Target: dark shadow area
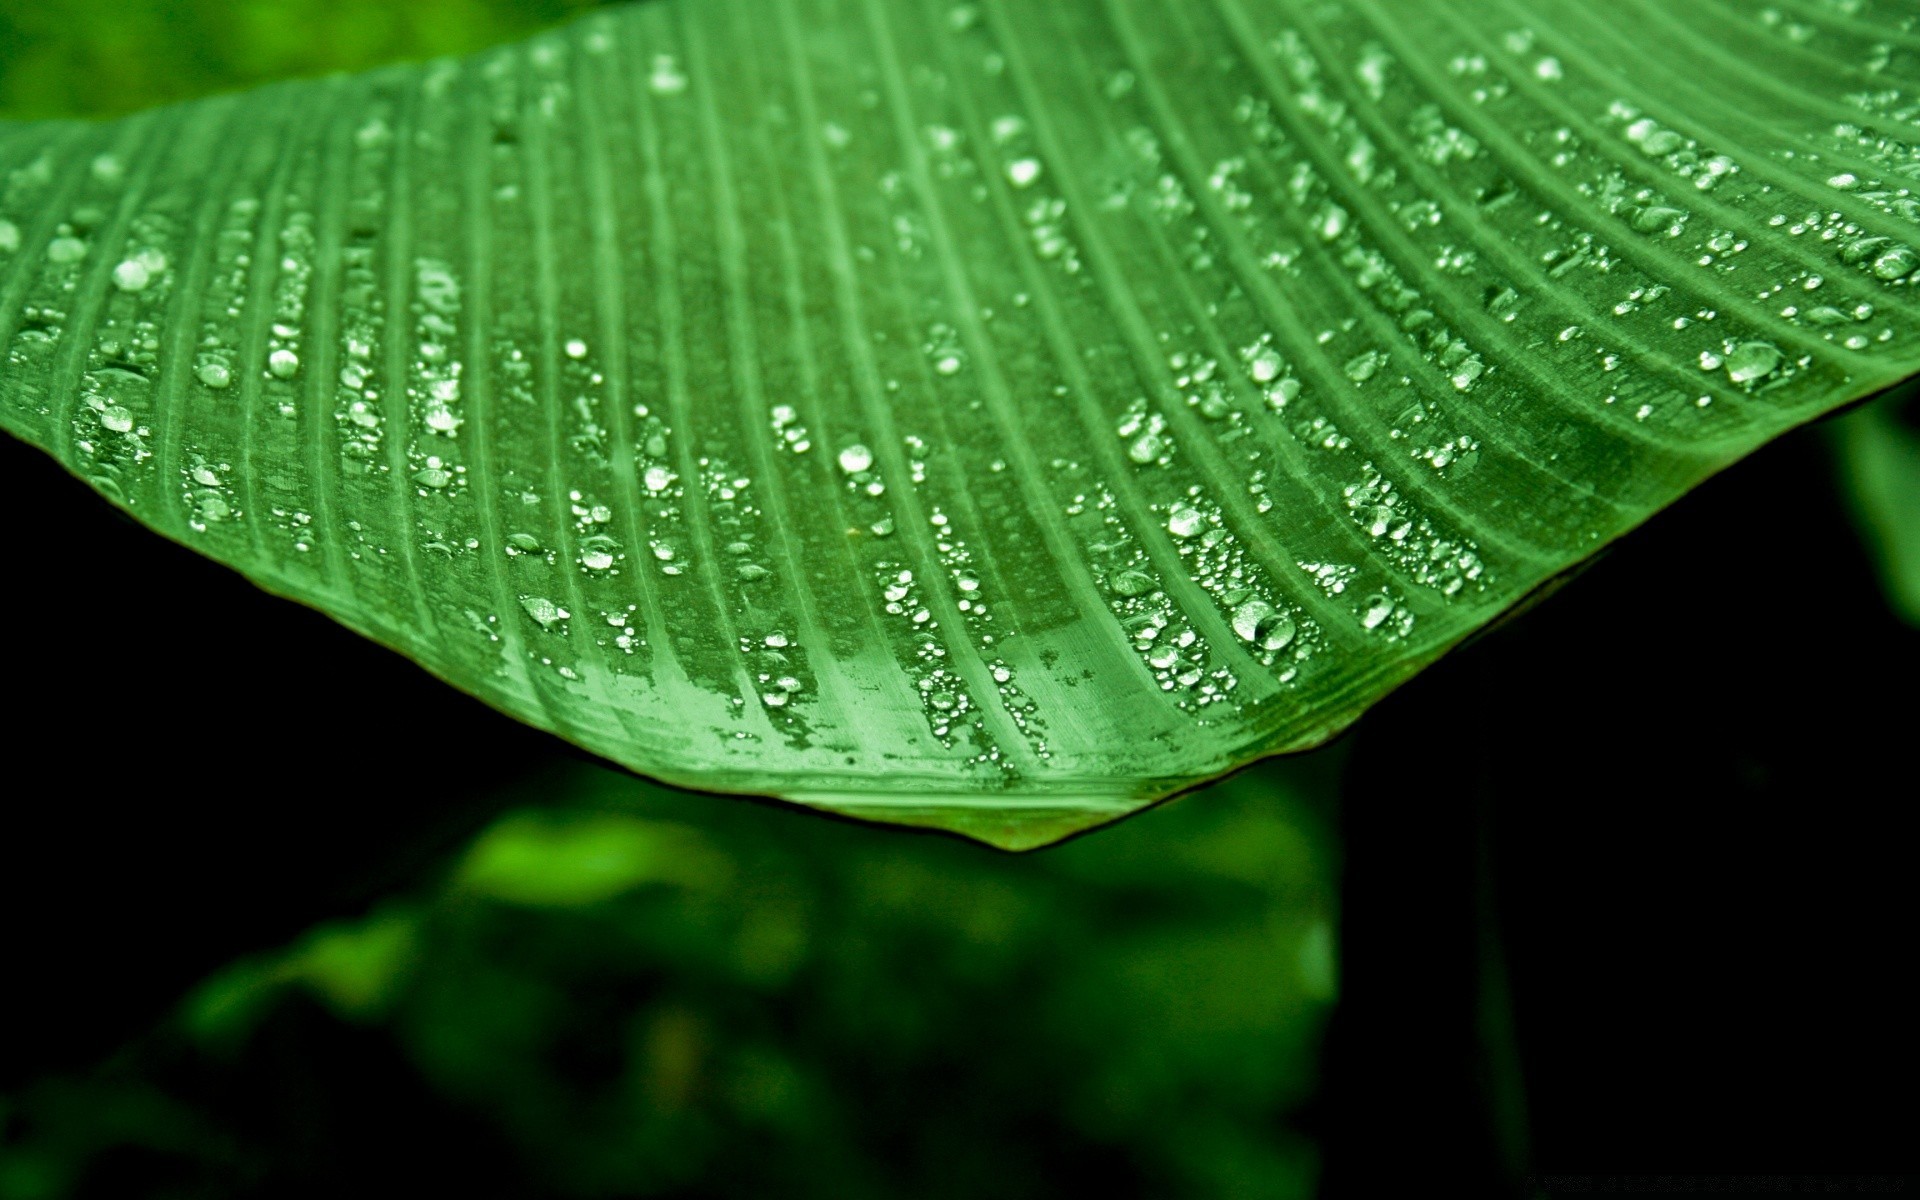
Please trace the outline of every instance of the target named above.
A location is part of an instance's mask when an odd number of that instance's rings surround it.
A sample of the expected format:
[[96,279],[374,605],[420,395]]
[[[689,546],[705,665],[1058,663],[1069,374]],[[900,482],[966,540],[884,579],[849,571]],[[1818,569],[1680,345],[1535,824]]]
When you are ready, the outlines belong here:
[[[1318,1118],[1328,1143],[1330,1195],[1500,1194],[1528,1140],[1534,1171],[1562,1174],[1893,1172],[1914,1165],[1909,1091],[1915,1067],[1911,987],[1902,983],[1914,909],[1909,824],[1920,634],[1891,616],[1835,486],[1826,448],[1812,429],[1789,437],[1701,488],[1625,542],[1546,604],[1441,664],[1372,713],[1360,727],[1341,825],[1346,842],[1343,1003],[1334,1021]],[[1499,1029],[1498,963],[1480,953],[1477,887],[1491,895],[1512,994],[1511,1036]],[[1476,844],[1492,847],[1491,876],[1476,876]],[[1523,1098],[1526,1123],[1489,1116]],[[1501,1069],[1503,1048],[1517,1051],[1517,1071]]]
[[485,797],[563,751],[555,741],[498,714],[315,612],[262,593],[236,574],[139,528],[38,451],[0,435],[0,510],[17,515],[7,539],[13,567],[3,601],[10,646],[8,737],[19,768],[0,813],[0,905],[7,913],[7,986],[0,989],[0,1086],[102,1053],[145,1026],[189,984],[237,954],[283,942],[319,918],[354,910],[470,836],[496,814]]

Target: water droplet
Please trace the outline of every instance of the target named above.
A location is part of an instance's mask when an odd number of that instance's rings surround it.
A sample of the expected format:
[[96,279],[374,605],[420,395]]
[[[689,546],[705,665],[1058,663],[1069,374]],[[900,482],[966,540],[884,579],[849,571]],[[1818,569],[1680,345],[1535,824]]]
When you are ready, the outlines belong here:
[[688,79],[679,69],[674,57],[670,55],[659,55],[654,58],[650,82],[650,86],[657,95],[675,95],[685,91],[688,85]]
[[231,385],[232,379],[231,370],[223,363],[212,359],[201,364],[197,369],[197,376],[204,385],[216,389],[223,389]]
[[509,554],[536,554],[541,552],[542,546],[539,540],[531,534],[522,532],[511,534],[506,538]]
[[117,264],[113,273],[113,282],[119,289],[129,292],[137,292],[147,287],[152,279],[152,273],[145,264],[137,259],[130,259]]
[[273,376],[280,379],[290,379],[298,373],[300,366],[300,360],[297,353],[289,349],[281,348],[273,351],[268,357],[268,369]]
[[1289,616],[1275,609],[1273,605],[1263,600],[1253,599],[1242,603],[1233,614],[1232,625],[1237,635],[1267,651],[1276,651],[1291,643],[1297,632],[1296,624]]
[[838,456],[838,462],[843,471],[849,474],[857,474],[870,469],[873,463],[873,455],[866,445],[856,443],[841,450]]
[[1745,383],[1760,379],[1772,373],[1780,364],[1782,356],[1778,348],[1768,342],[1744,342],[1726,357],[1726,368],[1730,379],[1736,383]]
[[781,649],[789,646],[789,639],[785,634],[777,631],[767,635],[764,639],[764,646],[773,649]]
[[119,433],[130,433],[134,426],[134,418],[129,410],[119,405],[109,405],[101,413],[102,424],[109,430]]
[[1263,385],[1271,382],[1278,377],[1283,366],[1283,361],[1278,353],[1270,348],[1262,348],[1251,355],[1249,359],[1249,369],[1251,377],[1255,382]]
[[1191,537],[1198,533],[1205,523],[1203,515],[1195,508],[1183,505],[1175,509],[1170,516],[1168,524],[1168,531],[1176,537],[1184,538]]
[[1007,164],[1006,173],[1009,180],[1015,187],[1024,188],[1030,186],[1040,178],[1044,168],[1040,161],[1034,158],[1028,157],[1015,160]]
[[581,560],[583,566],[589,570],[597,571],[610,569],[617,559],[620,544],[613,539],[602,535],[587,538],[581,544],[582,551]]
[[1873,274],[1879,278],[1891,282],[1904,278],[1913,272],[1920,262],[1911,248],[1899,244],[1877,256],[1872,267]]
[[521,605],[528,615],[544,628],[551,629],[560,622],[569,618],[570,614],[551,600],[544,597],[534,596],[521,597]]
[[1632,227],[1638,232],[1649,234],[1669,230],[1686,218],[1687,214],[1681,210],[1667,206],[1653,205],[1641,210],[1631,221]]
[[52,263],[65,265],[78,262],[87,255],[87,247],[84,241],[70,236],[54,238],[48,245],[47,256]]
[[21,239],[20,231],[16,225],[9,221],[0,218],[0,252],[9,254],[18,250]]
[[567,343],[567,357],[577,359],[587,357],[587,344],[577,337]]
[[676,477],[671,471],[661,465],[654,465],[648,467],[643,474],[643,482],[649,492],[656,494],[666,491],[674,482]]
[[1143,596],[1154,590],[1153,577],[1144,571],[1121,571],[1108,580],[1108,585],[1119,595],[1130,597]]

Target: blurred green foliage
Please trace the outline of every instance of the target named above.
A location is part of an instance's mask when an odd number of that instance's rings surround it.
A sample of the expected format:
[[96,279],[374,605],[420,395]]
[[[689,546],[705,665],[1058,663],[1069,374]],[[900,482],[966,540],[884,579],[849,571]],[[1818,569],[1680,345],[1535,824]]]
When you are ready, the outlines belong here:
[[469,52],[523,35],[597,5],[595,0],[7,0],[0,4],[0,112],[12,118],[118,114],[161,103],[278,79],[364,68],[390,61]]
[[1830,424],[1831,439],[1840,457],[1840,476],[1851,499],[1865,546],[1875,559],[1890,606],[1911,625],[1920,626],[1920,387],[1910,383]]
[[[1312,1195],[1315,1152],[1286,1119],[1313,1091],[1316,1040],[1335,992],[1330,835],[1281,768],[1267,768],[1055,851],[1015,858],[958,841],[865,828],[754,804],[670,793],[597,768],[569,764],[531,790],[548,803],[517,808],[482,835],[436,881],[357,920],[316,928],[283,951],[236,963],[202,984],[166,1026],[100,1074],[48,1080],[14,1099],[0,1184],[4,1200],[95,1194],[149,1195],[166,1179],[184,1195],[282,1194],[316,1167],[374,1169],[367,1140],[326,1112],[419,1127],[436,1106],[461,1113],[504,1151],[505,1194],[575,1196],[1046,1197],[1089,1185],[1112,1197],[1286,1197]],[[381,1078],[410,1074],[418,1093],[397,1101]],[[436,1153],[427,1135],[410,1152]]]

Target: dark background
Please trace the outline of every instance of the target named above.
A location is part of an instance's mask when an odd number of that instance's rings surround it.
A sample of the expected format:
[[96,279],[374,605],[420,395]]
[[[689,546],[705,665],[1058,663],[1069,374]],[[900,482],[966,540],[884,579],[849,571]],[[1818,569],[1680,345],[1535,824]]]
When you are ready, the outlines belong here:
[[[1260,771],[1061,850],[1016,860],[952,842],[641,788],[435,682],[394,656],[133,526],[33,450],[0,439],[15,770],[0,809],[0,903],[8,915],[0,1049],[0,1197],[337,1193],[379,1167],[400,1183],[479,1195],[1346,1195],[1503,1194],[1523,1175],[1900,1173],[1914,1165],[1910,823],[1920,634],[1891,614],[1843,495],[1833,440],[1817,428],[1785,438],[1664,513],[1542,604],[1457,653],[1385,703],[1336,747],[1285,769]],[[297,10],[220,5],[0,4],[0,93],[15,112],[110,111],[263,77],[495,41],[579,5],[420,4],[404,16],[339,11],[325,45],[300,40]],[[743,870],[796,880],[793,894],[739,901],[651,882],[628,898],[530,907],[472,902],[455,886],[474,837],[509,813],[633,812],[695,830]],[[392,912],[414,933],[369,1000],[342,999],[340,980],[380,958],[376,937],[345,975],[297,976],[317,921],[379,929]],[[775,985],[709,956],[716,929],[797,907],[816,914],[799,965]],[[1339,994],[1328,1029],[1307,958],[1305,927],[1338,912]],[[761,1044],[801,1083],[727,1092]],[[684,1096],[662,1082],[677,1053],[695,1063]],[[652,1088],[616,1116],[581,1103]],[[530,1051],[506,1031],[545,1030]],[[1192,861],[1160,862],[1189,839]]]

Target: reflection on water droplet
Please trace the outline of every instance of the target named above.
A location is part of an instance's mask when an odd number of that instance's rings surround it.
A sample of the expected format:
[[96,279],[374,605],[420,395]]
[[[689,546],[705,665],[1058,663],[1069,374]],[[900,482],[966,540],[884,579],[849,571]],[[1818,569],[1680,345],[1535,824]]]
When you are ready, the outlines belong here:
[[137,259],[130,259],[117,264],[113,273],[113,282],[119,289],[129,292],[137,292],[147,287],[152,279],[152,274],[145,264]]
[[1173,511],[1169,518],[1168,529],[1174,536],[1184,538],[1191,537],[1200,531],[1204,523],[1204,517],[1198,510],[1190,506],[1180,506]]
[[1376,594],[1368,598],[1366,610],[1362,618],[1362,623],[1365,628],[1371,630],[1377,628],[1391,616],[1394,608],[1391,599],[1382,594]]
[[296,352],[283,348],[274,350],[269,356],[268,367],[271,374],[280,379],[290,379],[299,372],[300,360]]
[[1012,161],[1006,167],[1007,177],[1015,187],[1025,188],[1037,181],[1043,172],[1043,165],[1035,158],[1028,157]]
[[866,445],[856,443],[845,448],[838,454],[838,461],[843,471],[849,474],[857,474],[871,468],[873,461],[872,453]]
[[133,429],[134,420],[130,410],[118,405],[109,405],[101,413],[102,424],[109,430],[120,433],[128,433]]
[[1110,578],[1110,586],[1115,593],[1121,596],[1130,598],[1143,596],[1157,589],[1152,577],[1144,572],[1137,570],[1122,570]]
[[688,79],[678,68],[675,58],[670,55],[659,55],[654,58],[650,82],[651,89],[658,95],[675,95],[685,91],[688,85]]
[[548,598],[536,596],[521,597],[521,605],[528,615],[543,627],[550,629],[571,615]]
[[1760,379],[1772,373],[1778,366],[1782,357],[1781,352],[1772,344],[1764,342],[1748,342],[1742,344],[1726,357],[1726,367],[1730,379],[1736,383],[1745,383]]
[[197,376],[204,385],[216,389],[224,389],[232,383],[231,370],[222,362],[210,360],[201,364],[197,370]]
[[1873,273],[1879,278],[1890,282],[1899,280],[1912,273],[1920,263],[1913,250],[1905,246],[1895,246],[1875,258],[1872,269]]

